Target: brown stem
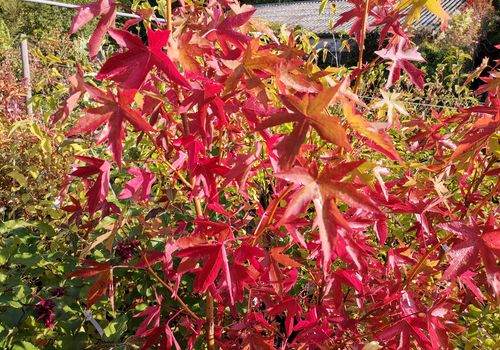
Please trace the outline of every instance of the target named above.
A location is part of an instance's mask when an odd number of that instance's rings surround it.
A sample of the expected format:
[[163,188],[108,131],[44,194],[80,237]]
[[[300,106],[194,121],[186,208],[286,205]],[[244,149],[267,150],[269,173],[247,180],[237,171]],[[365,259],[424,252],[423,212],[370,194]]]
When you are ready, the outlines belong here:
[[167,0],[166,10],[167,22],[167,28],[171,33],[172,29],[172,0]]
[[199,316],[198,316],[189,308],[177,294],[174,294],[174,291],[172,287],[167,283],[154,271],[149,263],[149,262],[146,255],[141,252],[141,254],[144,259],[146,264],[146,268],[149,273],[173,295],[171,296],[175,295],[174,299],[178,302],[185,311],[193,318],[197,320],[200,320]]
[[[214,306],[214,300],[212,295],[208,289],[205,294],[206,296],[206,317],[207,327],[206,332],[207,350],[216,350],[215,341]],[[203,216],[203,209],[200,201],[198,197],[194,195],[193,202],[195,207],[196,215],[199,216]],[[181,114],[182,121],[183,127],[183,132],[184,136],[188,136],[190,131],[189,130],[189,125],[185,114]],[[192,188],[194,188],[195,182],[196,180],[194,176],[191,179]]]
[[[258,225],[254,234],[254,237],[251,243],[252,247],[253,246],[257,243],[257,239],[259,238],[262,233],[264,233],[269,224],[271,223],[274,216],[281,201],[292,189],[292,186],[289,186],[283,193],[274,203],[269,215],[266,219],[262,218],[262,222]],[[264,223],[263,220],[267,220]],[[262,214],[265,215],[266,213]]]
[[366,34],[366,30],[368,17],[369,7],[369,0],[366,0],[364,12],[362,31],[360,35],[359,49],[358,64],[358,70],[359,70],[355,85],[353,89],[353,93],[357,93],[361,79],[361,75],[362,77],[361,71],[363,64],[364,42],[365,42]]
[[163,152],[159,145],[156,142],[156,141],[150,132],[146,131],[146,134],[153,144],[157,150],[161,158],[162,162],[164,162],[170,170],[171,170],[176,174],[180,181],[190,189],[192,189],[193,185],[188,181],[186,179],[171,163],[167,160],[163,154]]
[[409,277],[406,281],[402,289],[406,289],[414,278],[415,278],[421,268],[430,255],[443,244],[445,243],[453,237],[453,234],[448,234],[443,240],[439,241],[432,246],[425,254],[420,260],[417,264],[412,270]]

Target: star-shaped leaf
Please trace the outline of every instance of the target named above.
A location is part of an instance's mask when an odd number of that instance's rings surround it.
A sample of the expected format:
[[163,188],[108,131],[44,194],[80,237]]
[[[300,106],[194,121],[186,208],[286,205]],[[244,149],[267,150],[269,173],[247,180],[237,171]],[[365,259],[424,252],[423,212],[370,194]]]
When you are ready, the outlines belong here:
[[101,125],[106,124],[98,139],[98,143],[103,143],[106,139],[112,152],[114,161],[121,167],[123,145],[121,144],[125,138],[125,127],[124,122],[127,121],[134,126],[137,130],[146,131],[154,131],[150,124],[142,118],[139,112],[129,107],[135,95],[119,89],[116,96],[110,90],[106,93],[99,90],[99,95],[95,96],[97,101],[103,104],[102,106],[93,108],[86,109],[86,114],[78,120],[77,124],[67,133],[67,136],[72,136],[94,131]]
[[134,176],[134,178],[126,183],[122,191],[118,196],[119,199],[126,199],[131,197],[138,201],[148,202],[151,189],[152,186],[156,180],[156,176],[152,173],[142,168],[132,166],[127,169],[128,173]]
[[336,206],[334,199],[338,199],[353,207],[362,209],[370,212],[380,214],[379,210],[370,198],[358,191],[357,187],[350,183],[339,181],[346,175],[357,168],[362,162],[351,162],[337,165],[334,169],[327,166],[319,176],[313,176],[306,169],[299,167],[295,167],[285,172],[279,173],[274,176],[301,186],[292,196],[283,215],[278,223],[283,224],[293,221],[306,211],[310,202],[313,201],[317,217],[315,222],[319,229],[320,242],[323,253],[323,269],[326,273],[328,264],[331,258],[331,252],[335,244],[337,231],[336,226],[343,227],[346,231],[351,231],[350,225]]
[[405,108],[403,103],[400,99],[401,93],[391,93],[381,89],[380,91],[382,95],[383,99],[376,102],[373,106],[373,108],[379,109],[378,114],[380,115],[385,111],[387,115],[389,127],[393,125],[395,120],[396,122],[398,113],[407,117],[408,113]]
[[147,30],[148,46],[145,45],[140,37],[124,30],[109,29],[110,36],[121,46],[129,50],[111,56],[102,67],[97,76],[97,79],[109,79],[121,83],[124,89],[138,89],[142,84],[154,65],[167,76],[171,81],[184,87],[189,88],[190,84],[179,72],[177,68],[163,51],[168,41],[170,33],[168,30],[163,30],[154,31],[148,28]]
[[71,35],[77,31],[87,23],[96,17],[101,16],[96,28],[91,37],[88,44],[90,56],[93,60],[98,54],[100,47],[109,28],[114,25],[116,14],[116,4],[115,0],[98,0],[92,3],[78,7],[78,14],[75,16],[71,25],[70,31]]
[[486,269],[487,278],[497,297],[500,298],[500,269],[496,261],[500,254],[500,230],[496,229],[487,225],[480,227],[472,218],[468,224],[458,221],[442,224],[439,227],[458,236],[460,240],[456,242],[448,252],[449,258],[449,266],[443,275],[443,279],[453,279],[459,276],[468,270],[474,270],[480,256]]
[[110,163],[104,160],[96,158],[80,156],[75,157],[89,165],[85,166],[79,167],[69,175],[86,179],[92,176],[98,174],[97,178],[94,182],[92,186],[87,192],[88,201],[87,202],[88,208],[90,215],[93,215],[99,205],[105,202],[109,189],[109,180],[111,165]]
[[402,162],[402,160],[394,146],[389,135],[381,128],[365,119],[356,109],[352,101],[343,100],[342,104],[345,117],[352,128],[359,134],[366,138],[371,142],[364,142],[370,147],[386,155],[390,158]]
[[417,50],[416,48],[407,48],[408,41],[404,40],[399,40],[397,44],[389,44],[389,47],[374,52],[382,58],[392,61],[392,65],[388,68],[389,72],[389,76],[386,86],[387,89],[400,79],[401,70],[405,71],[411,79],[412,83],[421,89],[423,88],[424,84],[423,76],[425,76],[424,72],[414,66],[410,61],[424,62],[425,60]]
[[312,126],[325,141],[330,142],[346,149],[350,151],[350,145],[347,139],[345,129],[341,124],[339,118],[330,116],[326,113],[326,109],[338,91],[340,84],[330,88],[323,88],[318,94],[303,94],[302,98],[294,95],[280,95],[281,100],[286,107],[288,111],[282,111],[264,120],[260,123],[259,128],[262,129],[278,125],[289,122],[297,122],[294,130],[281,142],[280,147],[286,144],[286,147],[282,147],[284,155],[281,162],[283,168],[289,168],[292,164],[305,138],[310,126]]

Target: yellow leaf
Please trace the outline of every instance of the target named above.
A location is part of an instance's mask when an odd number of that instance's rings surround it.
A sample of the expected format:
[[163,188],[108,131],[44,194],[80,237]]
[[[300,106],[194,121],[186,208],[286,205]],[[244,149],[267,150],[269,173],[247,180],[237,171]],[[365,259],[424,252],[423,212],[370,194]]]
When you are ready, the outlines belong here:
[[402,11],[408,9],[406,17],[406,24],[411,24],[414,22],[419,20],[422,11],[425,7],[428,11],[432,13],[441,19],[442,23],[442,28],[445,28],[450,18],[446,11],[442,8],[440,0],[402,0],[397,6],[397,10]]
[[38,125],[39,124],[33,123],[31,124],[30,125],[30,130],[34,136],[35,136],[40,140],[41,140],[45,137],[44,136],[41,131]]
[[378,151],[383,151],[384,155],[390,156],[391,159],[403,162],[395,148],[389,135],[381,128],[365,119],[356,109],[353,102],[342,99],[342,107],[348,123],[357,133],[371,141],[379,147]]
[[19,172],[17,171],[13,171],[9,173],[6,175],[14,179],[22,186],[26,186],[27,184],[27,180],[25,176]]

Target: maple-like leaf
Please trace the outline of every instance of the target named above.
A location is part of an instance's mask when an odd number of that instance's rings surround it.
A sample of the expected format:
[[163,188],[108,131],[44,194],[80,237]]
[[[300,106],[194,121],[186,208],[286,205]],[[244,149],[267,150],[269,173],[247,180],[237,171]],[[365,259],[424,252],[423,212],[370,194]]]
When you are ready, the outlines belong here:
[[179,109],[179,113],[185,113],[193,107],[197,106],[195,114],[197,118],[198,129],[203,137],[206,138],[207,134],[211,131],[211,127],[213,119],[211,116],[217,117],[217,123],[215,126],[219,129],[225,126],[228,126],[227,116],[224,110],[224,101],[221,99],[220,95],[224,87],[224,85],[212,80],[203,77],[190,74],[190,76],[194,77],[198,80],[193,83],[190,95],[183,100],[180,108]]
[[400,99],[401,93],[391,93],[381,89],[380,91],[382,95],[382,100],[376,102],[373,106],[373,108],[379,109],[378,115],[381,115],[384,111],[387,113],[388,123],[389,127],[393,125],[396,120],[397,122],[397,114],[399,113],[406,116],[409,115],[405,108],[403,103]]
[[305,168],[295,167],[288,171],[276,174],[275,176],[301,186],[292,196],[283,215],[278,224],[284,224],[294,220],[306,211],[307,207],[312,200],[313,202],[317,216],[315,221],[319,229],[319,234],[323,256],[323,269],[326,273],[328,263],[331,258],[331,253],[336,241],[337,230],[336,226],[342,227],[348,231],[352,230],[349,224],[344,217],[335,204],[334,199],[342,200],[350,206],[363,209],[369,212],[380,214],[380,212],[376,205],[365,195],[359,192],[355,185],[345,182],[340,181],[342,178],[362,163],[358,162],[339,164],[333,169],[328,167],[317,177],[312,176]]
[[406,23],[410,24],[418,20],[424,7],[429,11],[441,19],[442,23],[442,29],[445,29],[450,18],[446,12],[441,5],[441,0],[402,0],[397,4],[396,9],[400,11],[404,11],[407,10],[406,15]]
[[381,128],[376,126],[376,124],[368,121],[357,111],[352,101],[343,100],[342,105],[345,116],[349,124],[356,132],[365,137],[374,144],[367,143],[367,145],[383,153],[392,159],[402,162],[402,160],[394,146],[389,135]]
[[[217,40],[223,52],[226,57],[231,54],[231,50],[228,44],[229,42],[236,47],[240,52],[244,50],[244,44],[250,40],[250,37],[239,32],[236,29],[247,23],[256,10],[253,8],[248,11],[232,15],[227,17],[219,24],[216,23],[215,28],[211,30],[205,35],[209,40],[213,41]],[[216,16],[215,20],[219,20],[219,16]]]
[[69,213],[72,213],[68,220],[68,224],[70,224],[73,222],[78,226],[80,226],[82,222],[81,221],[81,216],[83,212],[83,208],[79,200],[78,200],[74,197],[70,195],[70,199],[72,203],[73,204],[61,207],[61,209]]
[[227,77],[225,81],[225,94],[234,93],[240,82],[244,82],[257,88],[264,90],[265,88],[261,80],[258,75],[265,72],[269,76],[274,73],[277,64],[281,62],[280,58],[272,54],[271,50],[267,49],[261,47],[259,39],[255,38],[247,43],[242,56],[240,60],[231,60],[223,61],[226,66],[231,69],[231,73]]
[[310,126],[314,128],[323,139],[346,149],[350,151],[350,145],[347,139],[345,130],[341,123],[339,118],[327,114],[326,109],[329,105],[336,94],[341,85],[337,84],[336,86],[322,89],[318,94],[305,94],[300,98],[293,95],[280,95],[281,99],[288,110],[280,112],[260,122],[258,128],[263,129],[289,122],[295,122],[296,124],[291,134],[284,138],[279,146],[283,151],[283,155],[280,163],[283,169],[289,168],[292,164],[305,138]]
[[119,30],[113,29],[109,30],[110,35],[121,47],[129,49],[127,51],[111,56],[102,67],[97,76],[97,79],[109,79],[121,83],[124,89],[138,89],[142,84],[154,65],[167,76],[171,81],[184,87],[189,88],[190,84],[179,72],[168,56],[164,53],[163,49],[166,45],[169,39],[170,31],[166,30],[160,30],[154,31],[148,28],[147,30],[148,46],[145,45],[140,37],[124,30]]
[[389,47],[374,52],[382,58],[392,61],[392,64],[388,67],[389,75],[386,87],[387,89],[399,80],[401,69],[407,73],[413,83],[414,84],[421,89],[424,87],[424,82],[423,77],[426,73],[422,71],[414,66],[410,61],[422,62],[426,61],[417,50],[417,48],[406,48],[408,41],[403,39],[399,39],[397,44],[390,43]]
[[119,199],[125,199],[133,197],[137,201],[141,201],[148,202],[151,189],[152,186],[156,180],[156,176],[152,173],[142,168],[132,166],[127,169],[128,173],[134,176],[134,178],[126,183],[123,189],[118,196]]
[[232,306],[234,303],[233,291],[231,277],[226,250],[224,244],[216,244],[212,245],[202,245],[186,248],[176,253],[176,256],[183,258],[189,258],[195,261],[203,258],[205,261],[204,267],[198,272],[194,282],[193,291],[203,293],[212,285],[213,285],[220,271],[223,271],[228,291],[231,304]]
[[114,311],[114,294],[113,271],[113,266],[105,262],[101,263],[102,262],[91,261],[85,260],[84,263],[91,266],[81,268],[69,274],[68,276],[73,277],[89,278],[97,275],[97,279],[91,286],[87,293],[87,300],[86,305],[88,309],[103,296],[108,294],[111,302],[112,308]]
[[500,269],[497,264],[497,258],[500,257],[500,230],[494,228],[488,225],[481,227],[471,218],[468,224],[459,221],[455,221],[438,225],[443,229],[456,235],[462,240],[456,242],[448,252],[450,258],[449,265],[443,275],[443,279],[453,279],[461,275],[469,269],[474,270],[480,256],[485,267],[488,281],[495,293],[497,298],[500,298]]
[[198,74],[202,74],[201,66],[196,58],[210,53],[214,49],[210,46],[210,42],[206,38],[202,38],[193,31],[186,31],[181,34],[177,41],[172,39],[171,37],[168,43],[167,52],[172,61],[179,62],[186,72],[193,72]]
[[425,319],[417,317],[419,311],[413,298],[408,292],[403,292],[399,301],[399,306],[401,313],[398,321],[389,323],[376,337],[388,342],[388,348],[396,348],[397,345],[402,344],[398,349],[405,349],[409,350],[412,343],[410,338],[414,338],[420,349],[432,350],[431,342],[423,331],[427,329],[427,324]]
[[262,144],[257,142],[256,147],[254,152],[250,150],[247,154],[239,154],[233,158],[230,158],[228,163],[226,163],[229,169],[229,170],[225,176],[225,180],[222,186],[224,188],[233,181],[237,183],[240,191],[247,198],[246,190],[247,180],[252,169],[253,164],[259,157],[262,150]]
[[83,79],[83,70],[81,66],[77,63],[77,70],[75,74],[71,76],[68,80],[70,84],[70,95],[60,106],[57,111],[53,114],[52,119],[52,123],[56,123],[60,121],[64,122],[74,109],[81,97],[86,91],[86,85]]
[[216,179],[216,176],[224,176],[228,173],[228,168],[224,166],[219,164],[219,157],[205,157],[199,159],[198,163],[193,167],[192,172],[193,176],[196,176],[195,188],[202,188],[205,196],[213,201],[217,202],[218,200],[217,196],[218,194]]
[[383,26],[380,30],[379,43],[379,48],[381,47],[388,33],[393,33],[402,38],[407,38],[408,34],[404,30],[401,24],[401,20],[405,15],[393,9],[392,6],[376,6],[371,12],[372,16],[375,18],[375,22],[369,23],[373,27]]
[[91,176],[98,174],[98,176],[91,187],[87,192],[87,202],[89,213],[92,216],[95,212],[98,206],[104,202],[105,202],[109,189],[109,180],[111,165],[110,163],[104,160],[96,158],[81,156],[76,156],[76,158],[90,165],[79,167],[70,174],[71,176],[78,177],[85,179],[89,178]]
[[434,350],[443,349],[452,349],[447,333],[458,334],[464,331],[465,329],[457,324],[456,320],[457,316],[453,309],[453,303],[449,301],[443,301],[439,300],[427,311],[427,321],[430,340]]
[[[340,26],[353,20],[353,24],[348,27],[350,28],[349,35],[354,36],[358,44],[364,42],[366,33],[363,30],[364,22],[368,20],[365,16],[365,1],[353,0],[348,1],[352,4],[352,8],[350,10],[340,13],[339,19],[335,22],[335,26]],[[369,2],[369,6],[373,7],[373,2]]]
[[73,34],[90,21],[96,17],[101,16],[96,28],[91,37],[88,44],[89,52],[92,59],[96,57],[99,51],[100,47],[109,28],[114,25],[116,14],[116,0],[97,0],[96,2],[77,7],[78,13],[74,18],[70,28],[70,33]]
[[125,127],[124,122],[127,121],[131,124],[138,130],[149,132],[154,130],[148,122],[142,118],[139,112],[131,108],[130,105],[135,95],[129,91],[123,91],[118,89],[116,96],[110,91],[105,93],[99,90],[99,95],[95,96],[95,100],[103,105],[99,107],[91,108],[86,109],[86,114],[78,120],[76,124],[72,129],[68,131],[67,136],[72,136],[94,131],[101,125],[106,124],[106,126],[98,137],[98,144],[102,143],[107,139],[108,145],[112,152],[114,161],[121,167],[123,146],[122,143],[125,138]]
[[492,115],[484,114],[475,121],[471,128],[462,139],[461,137],[460,143],[455,149],[451,157],[451,161],[466,152],[478,152],[483,148],[488,139],[500,129],[500,113],[496,113]]
[[269,316],[275,316],[280,315],[286,311],[285,327],[287,338],[292,334],[294,323],[295,317],[300,318],[302,311],[301,307],[293,297],[288,297],[272,307],[268,311]]

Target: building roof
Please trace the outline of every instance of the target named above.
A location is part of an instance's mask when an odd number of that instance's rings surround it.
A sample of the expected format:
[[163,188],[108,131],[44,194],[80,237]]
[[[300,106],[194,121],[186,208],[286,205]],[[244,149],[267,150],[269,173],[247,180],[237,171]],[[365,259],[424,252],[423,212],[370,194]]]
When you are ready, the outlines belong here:
[[[334,23],[339,19],[341,14],[352,9],[353,5],[345,0],[333,0],[337,12],[332,16],[332,9],[327,5],[322,14],[318,14],[321,1],[302,1],[296,2],[253,5],[256,9],[255,17],[260,18],[271,23],[276,23],[285,24],[292,27],[300,26],[313,32],[318,35],[330,35],[332,32],[329,27],[330,20],[333,19]],[[419,20],[413,26],[418,30],[432,30],[439,26],[441,20],[425,9],[424,9]],[[442,0],[441,5],[450,15],[459,10],[467,0]],[[334,32],[348,32],[353,24],[353,20],[338,26],[334,26]]]

